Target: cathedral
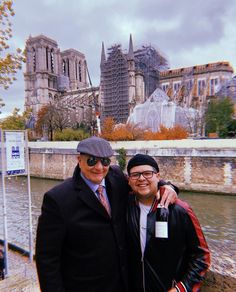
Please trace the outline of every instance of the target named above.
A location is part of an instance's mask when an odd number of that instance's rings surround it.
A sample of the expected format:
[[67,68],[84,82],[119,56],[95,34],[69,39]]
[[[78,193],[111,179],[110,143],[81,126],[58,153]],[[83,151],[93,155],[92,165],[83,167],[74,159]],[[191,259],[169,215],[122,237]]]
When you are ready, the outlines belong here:
[[95,118],[96,110],[98,106],[98,99],[99,87],[93,87],[89,75],[85,55],[74,49],[69,49],[61,51],[56,41],[43,35],[33,37],[30,36],[26,42],[26,72],[24,73],[25,87],[25,110],[30,109],[32,112],[31,120],[37,120],[37,115],[39,111],[43,106],[56,103],[67,112],[68,116],[71,118],[71,122],[78,123],[85,120],[89,122]]
[[[25,86],[25,109],[31,109],[33,117],[37,120],[37,114],[42,107],[49,104],[58,103],[66,111],[72,122],[92,124],[102,122],[107,117],[112,117],[116,123],[124,123],[136,120],[135,114],[137,106],[139,113],[143,113],[142,106],[145,108],[151,99],[153,107],[158,100],[158,93],[161,101],[165,92],[165,102],[178,106],[178,113],[185,112],[186,108],[191,108],[202,113],[206,110],[207,103],[218,94],[230,88],[229,93],[235,92],[232,88],[233,69],[229,62],[223,61],[183,68],[170,69],[167,61],[156,49],[149,45],[134,50],[132,36],[130,35],[128,50],[122,50],[121,45],[114,44],[105,53],[104,42],[102,46],[100,68],[101,72],[100,79],[100,85],[96,87],[92,86],[90,78],[85,55],[74,49],[60,50],[56,41],[43,35],[30,37],[26,42],[26,70],[24,74]],[[150,97],[155,91],[155,98]]]

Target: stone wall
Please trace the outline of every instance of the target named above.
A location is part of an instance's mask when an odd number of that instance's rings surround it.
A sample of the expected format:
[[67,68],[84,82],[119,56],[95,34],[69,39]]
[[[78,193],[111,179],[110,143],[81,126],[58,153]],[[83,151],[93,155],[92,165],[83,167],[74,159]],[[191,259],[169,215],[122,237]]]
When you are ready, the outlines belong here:
[[[203,191],[236,194],[236,139],[219,139],[215,140],[187,140],[165,141],[144,141],[116,142],[110,143],[115,152],[111,162],[117,165],[117,159],[118,155],[116,151],[121,148],[127,149],[127,162],[135,153],[146,153],[153,156],[159,164],[161,177],[170,180],[184,190]],[[65,179],[73,174],[73,170],[77,162],[77,155],[76,150],[77,142],[29,142],[30,158],[30,171],[32,176],[38,177],[58,179]]]
[[[149,141],[121,142],[111,143],[115,153],[111,163],[116,163],[117,153],[117,149],[124,148],[127,150],[127,160],[136,153],[147,153],[155,157],[160,167],[162,177],[170,180],[183,189],[227,193],[232,194],[236,194],[236,140],[222,140],[196,141],[192,140],[170,141]],[[59,179],[63,179],[72,175],[76,162],[76,158],[77,154],[75,150],[78,142],[29,142],[30,158],[30,170],[32,176],[39,177]],[[214,266],[214,271],[210,270],[207,274],[201,292],[207,292],[236,291],[236,280],[234,276],[229,276],[230,272],[226,266],[225,268],[221,258],[219,262],[228,274],[217,272]],[[13,276],[5,280],[0,283],[0,291],[31,292],[40,291],[37,281],[31,273],[26,278],[25,267],[24,269],[24,275],[20,276],[13,274]],[[23,269],[25,261],[20,260]],[[17,266],[14,260],[14,269]]]

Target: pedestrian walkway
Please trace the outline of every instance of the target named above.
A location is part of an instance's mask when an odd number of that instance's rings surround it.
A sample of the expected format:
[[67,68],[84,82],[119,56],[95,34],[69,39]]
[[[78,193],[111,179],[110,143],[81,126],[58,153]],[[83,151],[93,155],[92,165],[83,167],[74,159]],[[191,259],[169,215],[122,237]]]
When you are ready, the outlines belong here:
[[23,256],[17,252],[11,250],[10,249],[8,253],[9,255],[9,261],[8,259],[9,267],[9,274],[7,278],[1,281],[0,282],[0,291],[3,292],[40,292],[39,286],[38,283],[35,262],[31,263],[30,264],[29,259],[30,258]]
[[[0,292],[40,292],[39,284],[38,283],[35,262],[31,263],[29,262],[29,258],[15,251],[9,250],[9,276],[4,280],[0,282]],[[236,278],[232,276],[223,275],[216,271],[209,271],[207,274],[206,279],[201,290],[203,292],[229,292],[236,291]]]

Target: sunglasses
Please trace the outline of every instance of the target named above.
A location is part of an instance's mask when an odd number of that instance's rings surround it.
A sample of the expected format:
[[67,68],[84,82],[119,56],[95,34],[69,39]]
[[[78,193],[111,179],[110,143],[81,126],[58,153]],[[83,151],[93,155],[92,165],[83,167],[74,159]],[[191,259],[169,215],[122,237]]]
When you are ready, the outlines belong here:
[[111,162],[110,158],[104,157],[105,158],[100,158],[92,156],[88,158],[87,161],[87,165],[91,167],[96,165],[98,161],[101,161],[101,164],[104,166],[109,166]]

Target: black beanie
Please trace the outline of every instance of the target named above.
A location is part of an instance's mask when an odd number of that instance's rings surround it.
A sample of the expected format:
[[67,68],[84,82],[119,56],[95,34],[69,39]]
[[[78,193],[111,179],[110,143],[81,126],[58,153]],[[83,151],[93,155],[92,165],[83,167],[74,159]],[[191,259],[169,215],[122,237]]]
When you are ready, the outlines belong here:
[[157,163],[151,156],[143,154],[137,154],[132,158],[130,159],[127,166],[127,171],[129,175],[131,168],[136,167],[134,166],[145,165],[149,165],[153,167],[158,172],[159,172],[159,168]]

